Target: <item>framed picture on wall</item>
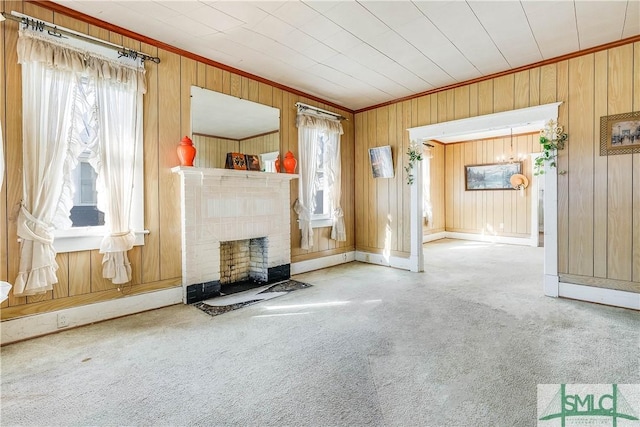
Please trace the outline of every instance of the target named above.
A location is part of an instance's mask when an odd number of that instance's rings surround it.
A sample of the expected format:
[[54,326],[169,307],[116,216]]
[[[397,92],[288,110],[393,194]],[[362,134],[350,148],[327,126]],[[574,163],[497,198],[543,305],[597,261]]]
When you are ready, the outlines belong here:
[[601,117],[600,134],[600,156],[608,155],[640,153],[640,111]]
[[465,191],[478,190],[511,190],[514,188],[510,182],[511,175],[520,174],[522,170],[522,162],[515,162],[511,163],[498,163],[492,164],[470,165],[465,166]]
[[394,176],[393,164],[391,147],[389,145],[380,147],[370,148],[369,152],[373,178],[393,178]]

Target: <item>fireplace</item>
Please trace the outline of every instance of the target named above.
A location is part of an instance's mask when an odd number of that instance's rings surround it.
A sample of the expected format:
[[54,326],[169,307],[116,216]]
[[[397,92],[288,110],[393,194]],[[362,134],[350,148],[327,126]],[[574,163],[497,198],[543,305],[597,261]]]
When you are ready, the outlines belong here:
[[182,271],[183,301],[188,304],[219,295],[224,286],[244,281],[252,281],[258,284],[274,283],[290,278],[290,180],[298,177],[294,174],[266,173],[262,172],[186,167],[176,167],[171,170],[180,175],[181,189],[182,253]]
[[222,242],[220,244],[220,282],[221,286],[241,282],[251,282],[259,284],[267,283],[268,279],[267,258],[267,239],[264,237],[259,238]]

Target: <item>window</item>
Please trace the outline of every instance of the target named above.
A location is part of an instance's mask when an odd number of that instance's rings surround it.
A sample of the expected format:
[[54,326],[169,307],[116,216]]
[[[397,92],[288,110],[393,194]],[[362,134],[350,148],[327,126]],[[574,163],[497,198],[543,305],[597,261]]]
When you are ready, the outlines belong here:
[[340,206],[341,186],[340,136],[343,132],[341,122],[334,117],[326,118],[316,114],[304,114],[306,107],[299,107],[297,119],[299,160],[299,175],[298,198],[293,207],[298,216],[298,221],[301,232],[301,239],[300,248],[309,250],[313,245],[313,227],[331,227],[331,238],[338,241],[345,241],[346,237],[343,212]]
[[[105,223],[106,216],[104,211],[98,208],[98,173],[95,168],[96,160],[101,149],[99,139],[100,128],[96,122],[96,81],[86,76],[80,76],[75,79],[73,87],[74,94],[71,108],[75,116],[69,115],[63,127],[73,129],[78,144],[76,150],[82,150],[78,156],[76,167],[70,172],[73,191],[73,205],[69,213],[70,226],[58,226],[54,232],[54,247],[57,252],[68,252],[98,249],[104,236],[108,233]],[[142,143],[138,143],[135,152],[134,192],[131,209],[131,226],[136,232],[135,245],[144,245],[143,216],[143,180]],[[109,98],[105,108],[115,111],[127,111],[127,106],[119,104],[119,97]]]
[[[68,197],[73,197],[65,204],[70,208],[67,218],[58,218],[62,212],[51,220],[55,227],[53,246],[56,252],[67,252],[98,249],[103,238],[108,232],[105,222],[109,214],[98,208],[100,204],[98,193],[99,174],[97,170],[100,155],[107,155],[100,139],[107,140],[106,134],[122,136],[132,134],[126,127],[131,128],[134,120],[126,117],[141,115],[141,110],[127,93],[131,92],[131,84],[123,83],[128,77],[132,81],[132,74],[123,74],[120,87],[101,77],[101,73],[89,68],[83,71],[65,69],[66,62],[61,60],[62,67],[55,69],[42,68],[41,80],[32,82],[38,97],[54,97],[60,100],[55,106],[44,107],[43,116],[60,123],[56,133],[60,135],[60,143],[69,138],[69,156],[76,157],[75,168],[69,171],[66,166],[62,170],[71,183]],[[130,227],[136,232],[135,246],[144,244],[143,151],[140,132],[139,141],[128,155],[135,160],[133,175],[133,195],[131,199]],[[66,56],[85,55],[74,50],[78,48],[92,51],[104,58],[112,56],[112,52],[93,45],[82,46],[80,40],[64,40],[70,46],[57,46],[50,49],[57,54],[64,51]],[[133,63],[111,63],[110,67],[122,67],[123,73],[138,67]],[[101,109],[109,112],[113,122],[121,122],[124,131],[119,130],[100,113]],[[25,58],[21,63],[23,68],[28,67],[32,58]],[[30,43],[31,35],[25,33],[22,42]],[[106,62],[97,62],[86,66],[103,67]],[[27,114],[24,119],[32,122],[36,120]],[[103,188],[109,188],[109,184],[105,182]],[[52,46],[58,41],[52,40]]]
[[88,53],[89,45],[80,49],[56,38],[23,29],[19,34],[17,51],[22,70],[23,146],[23,196],[18,218],[18,235],[22,240],[20,248],[20,269],[15,281],[14,296],[36,295],[51,290],[56,282],[56,253],[100,248],[102,255],[102,275],[116,284],[131,282],[131,267],[126,254],[135,244],[142,244],[142,236],[133,230],[142,231],[142,105],[142,96],[145,91],[144,68],[140,62],[127,59],[109,59],[100,52]]

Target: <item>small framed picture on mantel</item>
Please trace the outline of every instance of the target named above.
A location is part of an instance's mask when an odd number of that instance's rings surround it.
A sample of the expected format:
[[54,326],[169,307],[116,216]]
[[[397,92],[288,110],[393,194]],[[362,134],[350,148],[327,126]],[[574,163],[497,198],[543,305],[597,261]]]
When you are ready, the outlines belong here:
[[260,158],[258,155],[250,154],[246,154],[245,156],[246,166],[247,164],[247,169],[253,171],[261,171],[261,167]]
[[227,155],[225,167],[226,169],[247,170],[247,163],[245,155],[242,153],[229,152]]

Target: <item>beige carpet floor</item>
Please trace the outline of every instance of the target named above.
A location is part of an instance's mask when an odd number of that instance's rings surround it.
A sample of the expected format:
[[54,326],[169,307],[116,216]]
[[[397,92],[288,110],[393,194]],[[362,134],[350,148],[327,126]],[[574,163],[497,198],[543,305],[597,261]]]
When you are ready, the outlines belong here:
[[537,384],[576,383],[640,383],[640,312],[569,300],[542,296],[542,248],[444,240],[425,245],[426,272],[419,274],[357,262],[293,277],[314,286],[214,317],[190,306],[177,305],[1,347],[1,425],[66,425],[336,426],[536,426],[538,409]]

